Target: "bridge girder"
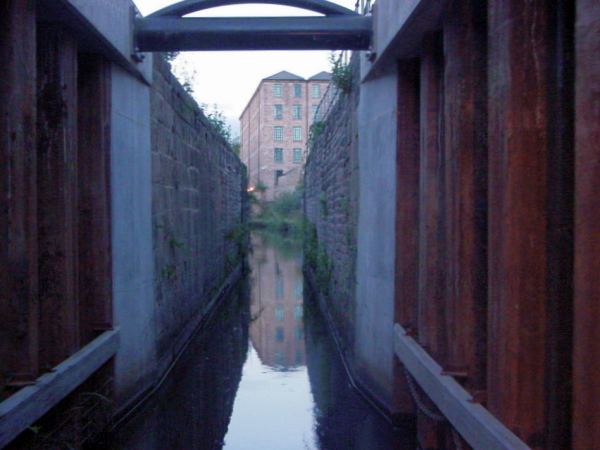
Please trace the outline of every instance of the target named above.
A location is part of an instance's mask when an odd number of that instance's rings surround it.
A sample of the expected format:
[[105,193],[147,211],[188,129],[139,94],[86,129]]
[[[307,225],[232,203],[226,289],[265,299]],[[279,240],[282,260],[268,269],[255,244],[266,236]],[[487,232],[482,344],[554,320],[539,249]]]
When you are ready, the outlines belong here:
[[[370,46],[372,35],[372,18],[360,15],[348,9],[325,0],[184,0],[136,21],[135,32],[136,45],[140,51],[188,51],[219,50],[367,50]],[[325,15],[314,17],[272,17],[190,18],[182,17],[188,14],[220,6],[244,4],[250,3],[274,4],[302,8]]]

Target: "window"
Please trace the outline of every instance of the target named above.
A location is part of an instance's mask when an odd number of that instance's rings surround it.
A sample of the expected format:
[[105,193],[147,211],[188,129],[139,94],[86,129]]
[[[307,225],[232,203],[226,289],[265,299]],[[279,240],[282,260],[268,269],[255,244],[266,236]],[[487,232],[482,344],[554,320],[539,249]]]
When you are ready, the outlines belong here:
[[302,299],[303,297],[303,282],[302,280],[298,280],[295,285],[294,290],[294,295],[296,299]]
[[294,319],[298,321],[302,319],[303,315],[303,305],[295,305],[294,310]]
[[277,304],[275,310],[275,317],[277,321],[283,321],[285,317],[285,312],[284,305],[280,304]]
[[284,328],[282,327],[277,327],[276,330],[276,341],[279,342],[283,342],[285,338]]
[[281,126],[275,126],[274,129],[274,140],[277,141],[282,141],[283,139],[283,127]]
[[302,162],[302,149],[300,148],[294,148],[293,151],[293,161],[294,163],[298,163]]
[[275,292],[277,300],[278,299],[283,299],[284,295],[284,282],[282,277],[278,277],[276,281]]
[[276,97],[282,97],[282,85],[280,84],[274,84],[273,87],[273,95]]
[[302,141],[302,129],[300,126],[296,126],[294,127],[293,128],[293,140],[296,141]]
[[318,109],[318,105],[312,105],[311,110],[312,108],[312,116],[313,120],[316,120],[316,117]]
[[281,120],[283,117],[283,105],[277,104],[273,106],[274,114],[274,118],[278,120]]
[[321,94],[321,85],[319,84],[316,84],[312,85],[312,97],[315,98],[320,98]]
[[275,148],[274,151],[274,161],[277,162],[283,162],[283,149],[281,148]]
[[294,84],[294,97],[301,97],[302,95],[302,85],[300,84]]
[[294,105],[293,106],[293,119],[301,119],[302,109],[301,110],[301,105],[296,104]]
[[304,331],[302,327],[301,326],[297,326],[295,330],[295,336],[297,341],[302,341],[304,337]]

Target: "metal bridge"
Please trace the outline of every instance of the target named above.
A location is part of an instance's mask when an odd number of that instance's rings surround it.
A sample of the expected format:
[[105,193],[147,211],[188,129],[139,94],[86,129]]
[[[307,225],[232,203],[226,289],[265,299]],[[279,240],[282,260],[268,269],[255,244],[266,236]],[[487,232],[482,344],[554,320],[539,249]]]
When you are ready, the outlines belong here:
[[[160,10],[147,17],[138,19],[135,28],[136,44],[140,52],[169,51],[241,50],[366,50],[370,47],[372,35],[372,18],[325,0],[185,0]],[[323,16],[285,17],[184,17],[190,14],[217,7],[251,3],[272,4],[301,8],[321,14]]]

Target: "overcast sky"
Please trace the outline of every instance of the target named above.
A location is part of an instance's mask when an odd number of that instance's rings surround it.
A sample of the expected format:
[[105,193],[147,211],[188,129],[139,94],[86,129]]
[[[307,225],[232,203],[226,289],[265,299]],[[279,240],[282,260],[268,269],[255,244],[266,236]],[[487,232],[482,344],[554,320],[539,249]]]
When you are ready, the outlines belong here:
[[[181,54],[175,62],[175,68],[178,75],[193,79],[194,95],[197,101],[210,105],[217,104],[232,126],[234,136],[239,135],[239,124],[238,119],[245,106],[250,99],[260,80],[282,70],[286,70],[304,77],[309,77],[330,67],[328,59],[331,52],[315,51],[253,51],[251,52],[192,52]],[[250,4],[215,8],[196,15],[201,17],[254,16],[270,16],[315,15],[305,10],[282,6]],[[177,0],[133,0],[144,16],[159,9],[177,2]],[[354,10],[355,0],[332,0],[333,2]]]

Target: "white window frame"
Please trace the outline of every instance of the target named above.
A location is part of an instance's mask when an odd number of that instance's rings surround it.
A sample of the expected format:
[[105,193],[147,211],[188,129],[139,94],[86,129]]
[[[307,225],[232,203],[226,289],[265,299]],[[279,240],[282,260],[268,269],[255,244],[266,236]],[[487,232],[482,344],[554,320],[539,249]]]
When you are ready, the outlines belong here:
[[321,85],[319,84],[313,84],[312,87],[312,98],[320,98],[321,96]]
[[273,137],[274,135],[274,141],[283,141],[284,127],[282,126],[275,126],[274,128],[274,132]]
[[[293,162],[296,163],[301,163],[302,161],[302,149],[300,148],[294,148],[293,151]],[[297,156],[298,154],[298,158]]]
[[294,104],[293,107],[293,119],[298,120],[302,119],[302,105],[298,104]]
[[293,129],[293,141],[297,142],[301,142],[302,140],[302,127],[300,126],[294,126]]

